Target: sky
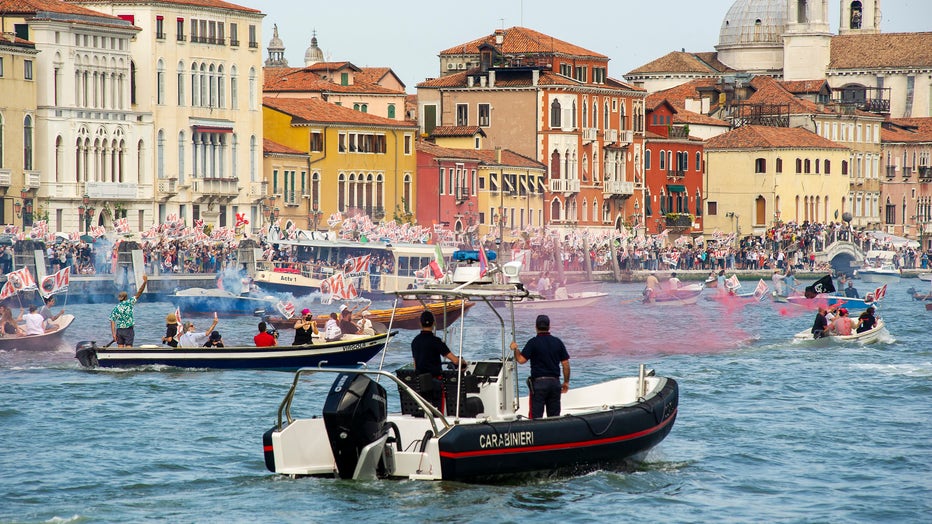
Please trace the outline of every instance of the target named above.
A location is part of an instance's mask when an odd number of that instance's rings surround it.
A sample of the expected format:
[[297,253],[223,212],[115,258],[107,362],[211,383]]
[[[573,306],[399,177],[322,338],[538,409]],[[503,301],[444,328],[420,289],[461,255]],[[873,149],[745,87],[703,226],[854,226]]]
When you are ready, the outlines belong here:
[[[610,57],[609,76],[620,80],[629,71],[673,51],[685,49],[690,52],[714,51],[723,19],[734,0],[515,0],[409,0],[405,1],[357,0],[351,3],[297,0],[232,0],[238,4],[262,10],[266,15],[263,21],[262,48],[265,59],[275,23],[286,48],[285,57],[292,68],[304,66],[303,58],[314,30],[327,61],[348,61],[360,67],[389,67],[405,82],[407,93],[416,93],[416,83],[439,76],[438,52],[492,33],[496,28],[523,26]],[[881,0],[882,17],[881,30],[886,33],[932,31],[932,0]],[[840,4],[839,0],[829,0],[831,30],[837,34]]]

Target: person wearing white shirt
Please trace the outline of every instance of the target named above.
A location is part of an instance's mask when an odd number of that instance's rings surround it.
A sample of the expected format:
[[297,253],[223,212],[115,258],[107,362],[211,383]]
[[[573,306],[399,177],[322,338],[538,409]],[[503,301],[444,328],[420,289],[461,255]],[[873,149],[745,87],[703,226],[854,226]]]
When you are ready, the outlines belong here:
[[218,323],[218,318],[216,312],[215,312],[212,324],[210,326],[205,332],[195,332],[195,328],[193,322],[189,321],[185,321],[183,325],[184,329],[184,333],[178,338],[178,347],[184,347],[188,348],[193,347],[203,347],[205,343],[209,340],[209,336]]
[[37,308],[33,305],[29,307],[29,313],[22,316],[25,324],[25,332],[27,336],[32,335],[40,335],[45,333],[45,327],[44,329],[45,320],[43,316],[37,313]]

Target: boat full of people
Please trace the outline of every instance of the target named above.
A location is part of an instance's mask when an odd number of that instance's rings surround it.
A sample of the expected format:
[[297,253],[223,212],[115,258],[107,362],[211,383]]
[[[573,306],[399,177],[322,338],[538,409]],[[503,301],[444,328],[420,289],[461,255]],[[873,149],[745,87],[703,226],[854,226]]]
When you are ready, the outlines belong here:
[[[266,467],[272,472],[292,476],[317,476],[364,480],[386,478],[420,480],[493,481],[559,473],[576,474],[641,458],[669,434],[678,412],[678,384],[673,378],[658,376],[642,364],[636,374],[564,389],[559,415],[534,418],[528,417],[529,393],[522,393],[518,364],[524,356],[513,347],[514,316],[497,312],[496,303],[504,302],[510,309],[526,300],[530,294],[521,283],[519,261],[490,267],[482,254],[477,262],[459,266],[440,282],[396,293],[407,300],[434,297],[474,302],[498,321],[481,325],[481,336],[467,336],[467,323],[478,315],[463,316],[451,349],[457,365],[436,377],[407,366],[393,371],[380,368],[346,369],[305,368],[298,370],[279,407],[275,423],[262,437]],[[318,415],[296,418],[292,412],[301,398],[301,412],[308,412],[299,393],[311,378],[332,377],[332,383]],[[388,391],[397,392],[400,409],[389,412]],[[494,359],[486,356],[495,347],[500,354]]]

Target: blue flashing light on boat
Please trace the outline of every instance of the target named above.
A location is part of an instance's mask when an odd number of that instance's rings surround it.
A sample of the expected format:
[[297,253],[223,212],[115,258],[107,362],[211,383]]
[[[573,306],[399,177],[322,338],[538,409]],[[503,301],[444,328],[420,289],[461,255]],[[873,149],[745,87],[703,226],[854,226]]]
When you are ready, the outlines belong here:
[[[479,250],[456,250],[452,256],[453,260],[463,262],[479,262]],[[497,255],[495,251],[486,251],[487,260],[492,261],[496,259]]]

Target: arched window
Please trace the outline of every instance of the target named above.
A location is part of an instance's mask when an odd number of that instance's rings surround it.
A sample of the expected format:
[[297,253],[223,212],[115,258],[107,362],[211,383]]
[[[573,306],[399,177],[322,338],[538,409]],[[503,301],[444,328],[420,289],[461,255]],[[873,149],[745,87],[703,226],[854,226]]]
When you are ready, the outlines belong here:
[[161,179],[165,178],[164,167],[164,157],[165,141],[164,130],[159,129],[157,136],[157,177]]
[[[62,170],[63,156],[63,140],[60,135],[56,137],[55,146],[55,176],[54,180],[57,182],[63,182],[61,168]],[[0,162],[0,166],[2,166],[2,162]]]
[[551,104],[550,125],[551,128],[561,128],[561,105],[558,99],[554,99]]
[[236,109],[238,105],[238,88],[237,69],[235,65],[231,66],[230,79],[230,109]]
[[200,91],[199,84],[198,67],[196,63],[192,63],[191,68],[191,106],[196,107],[200,105]]
[[645,171],[651,169],[651,151],[650,149],[646,149],[644,153],[644,167]]
[[216,72],[214,64],[211,64],[208,69],[209,89],[209,107],[214,108],[218,107],[218,92],[217,79]]
[[556,198],[551,202],[550,216],[551,214],[551,221],[562,221],[562,214],[561,212],[562,208],[560,199]]
[[413,208],[412,195],[412,180],[410,174],[405,174],[403,180],[404,188],[403,186],[404,196],[404,209],[405,213],[411,213]]
[[163,59],[159,59],[157,63],[157,99],[156,104],[161,105],[165,103],[165,71]]
[[337,209],[340,213],[346,210],[346,181],[345,174],[341,173],[338,177],[338,186],[337,197],[338,195]]
[[598,101],[594,100],[592,104],[592,128],[598,128]]
[[217,77],[216,81],[217,93],[217,108],[226,108],[226,94],[224,73],[224,69],[222,65],[219,65],[217,71]]
[[209,98],[210,94],[210,81],[207,72],[207,65],[201,62],[199,70],[200,104],[202,106],[212,106],[212,100]]
[[257,96],[257,81],[256,72],[255,68],[250,68],[249,73],[249,110],[256,110]]
[[177,67],[177,106],[184,106],[185,104],[184,86],[185,82],[185,74],[184,63],[180,60]]
[[396,113],[395,106],[394,104],[389,104],[388,107],[387,113],[387,117],[393,119],[396,117]]
[[627,129],[624,98],[619,102],[619,129],[623,130]]
[[257,162],[258,148],[257,139],[255,135],[250,136],[250,181],[254,182],[258,180],[257,176]]
[[550,179],[561,179],[561,160],[559,152],[556,150],[554,150],[551,155],[550,172]]
[[185,144],[186,146],[185,132],[180,130],[178,137],[177,151],[178,161],[178,171],[177,176],[179,183],[183,182],[185,178],[184,176],[185,172]]
[[610,109],[608,100],[607,99],[604,103],[603,125],[605,129],[609,129],[609,124],[610,120],[609,115],[610,115],[609,110]]
[[577,104],[575,98],[572,102],[571,115],[571,127],[574,129],[578,128],[577,127]]
[[33,170],[33,120],[31,115],[26,115],[23,122],[23,155],[23,170]]

